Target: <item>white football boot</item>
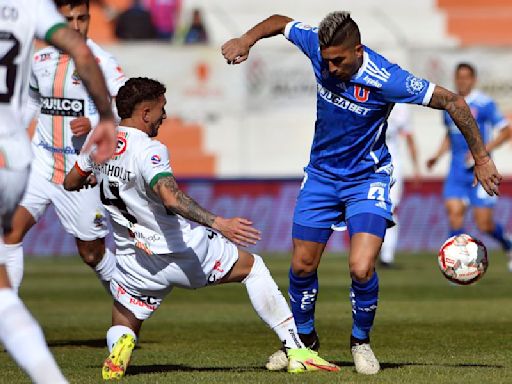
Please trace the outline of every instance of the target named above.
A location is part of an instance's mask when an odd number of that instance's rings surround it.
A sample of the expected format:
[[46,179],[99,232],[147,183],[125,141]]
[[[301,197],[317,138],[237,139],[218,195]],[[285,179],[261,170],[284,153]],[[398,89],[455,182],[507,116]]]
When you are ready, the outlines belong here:
[[351,351],[353,358],[355,366],[357,372],[362,374],[371,375],[378,373],[380,369],[380,365],[371,348],[369,343],[359,343],[351,346]]

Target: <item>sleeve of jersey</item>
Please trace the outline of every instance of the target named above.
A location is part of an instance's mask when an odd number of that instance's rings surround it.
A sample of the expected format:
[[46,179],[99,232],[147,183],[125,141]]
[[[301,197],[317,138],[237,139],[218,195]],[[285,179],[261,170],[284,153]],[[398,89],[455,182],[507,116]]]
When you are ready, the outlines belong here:
[[302,50],[303,53],[310,58],[315,58],[319,48],[318,37],[318,28],[310,26],[304,23],[297,21],[292,21],[287,24],[285,28],[284,34],[287,39]]
[[105,65],[103,65],[103,70],[107,82],[107,86],[109,90],[110,95],[113,97],[117,96],[119,89],[126,83],[127,79],[122,69],[116,60],[113,56],[105,56]]
[[53,1],[51,0],[39,0],[38,2],[39,8],[37,14],[37,22],[35,32],[36,37],[42,40],[50,41],[52,36],[55,31],[59,29],[67,26],[65,20],[61,14],[57,10]]
[[153,141],[149,148],[147,150],[143,151],[139,158],[139,169],[146,183],[152,188],[160,178],[172,175],[172,170],[170,166],[168,148],[158,141]]
[[409,72],[401,68],[397,65],[393,65],[387,69],[389,76],[388,80],[384,82],[380,91],[385,102],[415,104],[427,106],[430,102],[435,88],[435,84],[421,78],[415,76]]
[[74,166],[80,175],[85,176],[89,175],[92,171],[92,162],[89,155],[84,153],[79,155]]
[[500,130],[507,126],[509,123],[505,117],[503,115],[499,109],[495,102],[491,102],[489,106],[490,110],[490,117],[491,123],[494,129],[499,130]]

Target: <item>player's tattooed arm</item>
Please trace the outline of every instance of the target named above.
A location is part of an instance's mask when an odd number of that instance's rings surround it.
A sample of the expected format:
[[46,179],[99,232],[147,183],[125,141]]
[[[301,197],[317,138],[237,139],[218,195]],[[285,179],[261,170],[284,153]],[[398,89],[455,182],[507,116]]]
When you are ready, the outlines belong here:
[[217,230],[222,233],[225,237],[237,244],[243,246],[254,244],[260,239],[260,232],[252,227],[252,222],[246,219],[237,217],[233,218],[225,218],[215,215],[202,207],[194,200],[180,189],[174,177],[170,175],[160,178],[153,187],[154,192],[159,196],[166,208],[172,212],[180,215],[185,218],[196,222],[200,224]]
[[440,86],[436,86],[429,105],[432,108],[446,110],[453,120],[455,124],[464,136],[476,162],[484,162],[489,156],[486,150],[476,122],[470,111],[469,107],[462,96],[456,94]]
[[259,23],[238,38],[232,39],[226,42],[221,49],[222,53],[228,64],[239,64],[247,59],[251,48],[260,39],[274,36],[284,32],[286,25],[294,19],[280,15],[273,15]]
[[208,227],[212,227],[216,217],[214,214],[203,208],[194,200],[180,189],[174,177],[170,175],[160,178],[153,188],[155,192],[159,195],[165,207],[172,212],[180,215],[187,219]]
[[436,86],[429,104],[430,107],[436,109],[443,109],[447,111],[456,125],[464,136],[475,161],[475,186],[477,179],[489,195],[498,195],[500,191],[498,187],[502,177],[497,170],[485,147],[476,122],[471,113],[469,107],[462,96],[455,94],[440,86]]

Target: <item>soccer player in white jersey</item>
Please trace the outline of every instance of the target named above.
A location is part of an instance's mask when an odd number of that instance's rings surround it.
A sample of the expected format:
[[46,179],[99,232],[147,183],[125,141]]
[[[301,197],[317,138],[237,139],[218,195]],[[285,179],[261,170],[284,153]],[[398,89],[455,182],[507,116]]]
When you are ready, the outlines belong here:
[[380,263],[381,267],[390,268],[394,267],[394,259],[398,238],[398,221],[396,215],[397,208],[400,203],[403,192],[403,158],[400,148],[400,138],[404,138],[412,161],[414,180],[417,184],[419,180],[420,171],[416,146],[412,129],[410,110],[410,105],[399,103],[395,105],[388,118],[388,127],[386,133],[386,144],[390,153],[392,158],[394,183],[390,191],[390,195],[393,206],[393,213],[396,226],[387,229],[381,249],[380,258]]
[[29,313],[11,287],[5,264],[5,251],[3,243],[3,232],[9,229],[13,212],[22,196],[27,181],[31,155],[30,144],[23,121],[22,114],[26,104],[32,45],[34,36],[43,39],[69,53],[77,64],[77,71],[87,86],[100,114],[100,123],[89,138],[88,149],[94,144],[98,145],[97,151],[93,155],[97,162],[103,160],[111,154],[112,145],[115,141],[115,125],[110,107],[110,101],[103,76],[88,47],[76,32],[66,27],[64,20],[50,0],[0,0],[0,137],[0,338],[5,348],[35,383],[57,384],[66,382],[46,345],[43,334],[39,326]]
[[[291,373],[320,370],[335,371],[340,369],[319,357],[317,353],[306,348],[299,339],[292,314],[261,257],[237,248],[234,243],[241,245],[254,244],[259,238],[259,231],[253,228],[250,221],[242,218],[227,219],[210,213],[179,189],[170,167],[167,147],[154,139],[165,116],[165,87],[157,81],[146,78],[131,78],[119,91],[116,103],[121,122],[118,128],[118,146],[113,158],[105,164],[95,164],[87,154],[80,154],[75,166],[65,178],[64,187],[69,190],[81,188],[93,172],[100,187],[101,200],[112,216],[116,246],[117,267],[111,282],[111,291],[115,299],[113,307],[113,324],[107,334],[107,343],[110,353],[104,364],[102,372],[104,379],[117,379],[124,375],[142,323],[153,314],[167,294],[175,287],[198,288],[214,284],[241,282],[246,285],[253,307],[266,324],[274,330],[288,350],[288,369]],[[185,218],[201,225],[192,230]]]
[[[78,251],[82,259],[93,269],[104,286],[109,292],[110,278],[115,266],[115,256],[105,245],[105,238],[108,233],[106,219],[97,188],[87,188],[74,192],[66,192],[62,185],[65,175],[74,164],[78,153],[88,133],[98,120],[98,111],[76,71],[76,67],[70,57],[53,46],[49,46],[36,52],[33,59],[30,82],[29,107],[26,116],[27,124],[35,114],[39,113],[36,130],[32,142],[34,158],[26,191],[13,217],[12,230],[4,234],[7,252],[7,265],[13,288],[17,289],[21,282],[23,271],[23,251],[22,242],[25,235],[41,217],[49,205],[53,203],[61,223],[67,232],[75,237]],[[115,59],[87,37],[90,17],[88,0],[54,0],[59,11],[68,22],[69,27],[80,33],[93,53],[105,77],[110,95],[113,99],[126,79]]]

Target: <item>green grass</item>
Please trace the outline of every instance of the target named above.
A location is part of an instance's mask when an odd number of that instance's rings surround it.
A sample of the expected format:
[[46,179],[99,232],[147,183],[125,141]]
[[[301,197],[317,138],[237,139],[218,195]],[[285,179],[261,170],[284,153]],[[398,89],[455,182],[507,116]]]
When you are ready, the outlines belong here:
[[[326,255],[320,269],[320,294],[317,306],[317,326],[322,342],[321,354],[342,366],[341,373],[317,373],[295,376],[284,373],[268,373],[262,368],[267,356],[279,346],[278,340],[253,312],[243,285],[211,287],[196,291],[176,290],[170,295],[156,314],[143,327],[139,348],[134,352],[132,363],[124,382],[129,383],[361,383],[512,383],[512,274],[506,273],[504,257],[500,254],[493,255],[487,275],[475,286],[455,287],[448,284],[437,269],[435,256],[424,255],[400,255],[398,261],[402,269],[380,271],[381,293],[372,344],[384,370],[374,377],[364,377],[355,373],[348,348],[351,314],[348,298],[349,281],[345,256]],[[52,350],[63,371],[72,383],[100,383],[100,365],[107,354],[103,336],[109,327],[111,302],[92,272],[82,265],[77,258],[28,260],[21,296],[42,325]],[[27,383],[27,379],[4,352],[0,352],[0,383]],[[282,290],[287,290],[288,257],[266,255],[265,259]]]

